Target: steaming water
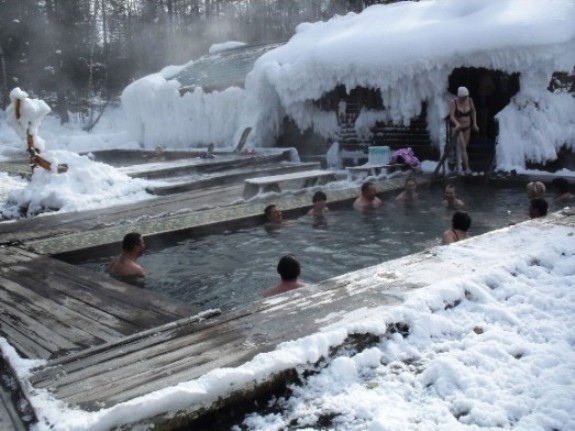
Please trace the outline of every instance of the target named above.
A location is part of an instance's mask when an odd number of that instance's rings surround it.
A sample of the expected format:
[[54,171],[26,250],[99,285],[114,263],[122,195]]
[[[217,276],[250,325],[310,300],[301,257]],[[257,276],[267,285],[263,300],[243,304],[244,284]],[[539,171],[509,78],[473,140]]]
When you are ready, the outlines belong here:
[[[443,231],[450,227],[452,212],[441,207],[442,189],[420,189],[418,202],[413,205],[402,205],[385,198],[383,208],[363,213],[350,209],[332,210],[324,222],[319,223],[310,216],[302,216],[276,231],[269,232],[262,226],[246,229],[224,232],[197,238],[188,238],[161,250],[148,250],[139,260],[147,272],[146,288],[201,307],[227,309],[244,304],[261,297],[261,292],[279,281],[276,267],[278,259],[285,254],[294,254],[301,263],[303,282],[313,283],[352,271],[417,252],[439,244]],[[527,218],[528,201],[524,189],[498,189],[464,185],[459,187],[459,197],[463,199],[472,218],[471,236],[509,225],[510,221],[521,221]],[[106,258],[84,263],[84,267],[103,272],[110,258]]]

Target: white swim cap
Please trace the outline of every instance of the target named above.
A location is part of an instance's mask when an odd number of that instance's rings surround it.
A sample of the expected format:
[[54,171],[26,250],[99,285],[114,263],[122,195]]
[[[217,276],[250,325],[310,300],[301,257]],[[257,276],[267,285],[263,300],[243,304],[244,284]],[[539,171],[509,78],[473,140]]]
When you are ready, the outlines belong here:
[[463,87],[459,87],[457,91],[457,96],[460,97],[465,97],[469,96],[469,92],[467,88],[462,86]]

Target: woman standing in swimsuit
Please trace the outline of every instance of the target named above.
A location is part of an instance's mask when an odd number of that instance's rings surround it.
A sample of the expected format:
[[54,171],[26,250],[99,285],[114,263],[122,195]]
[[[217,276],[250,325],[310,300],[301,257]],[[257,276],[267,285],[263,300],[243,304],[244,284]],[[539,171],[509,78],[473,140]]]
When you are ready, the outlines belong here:
[[473,101],[469,96],[469,90],[465,87],[459,87],[457,93],[457,98],[451,103],[449,116],[452,123],[455,127],[454,132],[458,134],[457,141],[462,159],[464,171],[465,174],[471,174],[471,170],[469,168],[469,158],[467,152],[467,148],[470,138],[471,126],[475,131],[479,130],[476,119],[476,112]]

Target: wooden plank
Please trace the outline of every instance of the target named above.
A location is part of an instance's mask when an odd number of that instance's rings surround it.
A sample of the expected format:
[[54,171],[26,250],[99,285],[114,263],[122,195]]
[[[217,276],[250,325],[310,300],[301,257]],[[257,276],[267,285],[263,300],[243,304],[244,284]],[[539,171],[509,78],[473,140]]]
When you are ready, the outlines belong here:
[[[57,380],[58,389],[66,384],[74,393],[82,390],[81,385],[85,384],[92,385],[91,378],[109,377],[113,382],[123,378],[124,369],[129,368],[133,371],[140,365],[147,370],[152,362],[163,364],[167,355],[178,355],[183,354],[193,361],[206,362],[205,355],[211,352],[217,352],[222,344],[222,336],[227,343],[237,339],[242,339],[235,328],[238,317],[245,317],[245,314],[236,315],[231,319],[226,319],[224,325],[216,320],[202,325],[195,325],[177,337],[171,336],[165,337],[160,334],[159,343],[154,342],[144,347],[141,342],[133,346],[122,346],[110,356],[110,351],[105,351],[99,354],[100,358],[95,362],[91,356],[83,360],[75,360],[55,369],[49,369],[39,376],[32,379],[38,387],[54,387],[54,383],[47,379],[47,374],[64,375]],[[209,348],[204,347],[209,344]]]
[[24,251],[13,250],[0,252],[0,303],[3,311],[0,329],[17,350],[30,357],[36,355],[45,358],[117,339],[146,328],[179,319],[197,309],[176,303],[161,296],[109,279],[108,284],[91,272],[44,257],[39,257]]
[[169,323],[160,327],[153,328],[98,346],[93,346],[80,352],[61,357],[50,361],[47,366],[37,371],[30,380],[34,384],[42,385],[43,381],[56,374],[68,374],[89,367],[107,362],[119,357],[124,357],[133,352],[140,351],[148,347],[165,342],[185,332],[190,332],[194,330],[199,330],[198,326],[205,325],[206,320],[219,314],[219,311],[204,312],[192,317]]
[[35,384],[43,388],[45,384],[52,385],[50,379],[57,375],[65,375],[58,379],[58,385],[73,384],[84,381],[88,378],[102,376],[101,368],[112,370],[118,370],[125,367],[130,367],[136,364],[146,362],[152,358],[191,345],[197,348],[199,340],[205,336],[200,334],[197,339],[192,339],[195,333],[203,334],[203,330],[215,324],[211,322],[199,322],[191,327],[186,327],[184,332],[180,327],[144,337],[140,337],[133,342],[124,343],[120,339],[118,343],[104,346],[92,355],[86,356],[82,352],[65,359],[59,366],[47,368],[40,372],[31,379]]
[[[120,205],[112,207],[77,212],[46,214],[41,217],[36,217],[15,222],[0,222],[0,244],[7,244],[15,242],[27,242],[44,238],[55,237],[96,230],[111,226],[118,226],[121,220],[130,220],[124,227],[125,232],[137,225],[133,220],[148,220],[165,217],[170,214],[180,212],[184,209],[189,212],[200,209],[214,207],[214,195],[218,195],[218,206],[230,205],[240,197],[243,183],[235,185],[222,185],[180,193],[175,195],[155,197],[145,201]],[[121,237],[109,242],[121,243]]]
[[[53,354],[62,352],[66,350],[75,350],[79,348],[79,345],[72,342],[51,327],[48,327],[41,324],[33,317],[16,309],[9,310],[4,309],[2,314],[0,328],[4,334],[8,335],[12,331],[12,335],[18,338],[10,339],[10,343],[18,350],[24,351],[26,346],[37,345],[50,352],[50,355],[40,357],[45,360]],[[18,336],[20,333],[23,337]]]
[[135,322],[129,313],[139,310],[134,307],[126,307],[121,304],[105,301],[91,294],[84,284],[71,284],[68,280],[44,274],[45,278],[28,270],[21,270],[7,275],[11,281],[23,283],[27,286],[25,291],[21,293],[22,301],[33,303],[37,306],[44,306],[49,314],[50,309],[62,314],[62,319],[68,319],[72,322],[89,327],[93,326],[105,340],[136,331],[142,328],[141,323]]
[[12,346],[22,357],[29,358],[37,358],[46,359],[50,357],[53,351],[38,343],[39,337],[30,337],[30,332],[22,325],[18,325],[11,321],[6,322],[5,319],[10,317],[9,316],[5,316],[3,310],[1,310],[0,317],[0,334],[6,338]]
[[[74,403],[90,403],[102,400],[106,403],[115,395],[119,395],[127,390],[139,388],[146,384],[167,378],[173,373],[177,373],[183,369],[192,370],[199,359],[203,363],[212,363],[220,358],[225,364],[229,359],[223,358],[221,348],[238,339],[238,334],[233,331],[227,331],[220,334],[217,339],[211,338],[198,345],[202,354],[197,354],[198,347],[189,345],[154,358],[154,365],[150,367],[150,361],[144,360],[129,365],[129,374],[126,373],[127,368],[108,370],[103,368],[101,373],[91,378],[77,381],[67,385],[58,387],[57,394],[58,398]],[[162,382],[159,387],[163,386]]]
[[[229,324],[236,328],[238,324],[236,320],[248,318],[252,314],[260,313],[258,323],[267,327],[276,320],[269,316],[277,312],[281,314],[288,312],[293,313],[297,310],[304,309],[312,309],[315,304],[309,304],[309,298],[305,297],[300,299],[296,298],[290,298],[289,302],[271,305],[264,301],[260,301],[238,311],[226,313],[226,320],[216,319],[211,321],[185,328],[178,336],[187,338],[180,340],[172,340],[173,336],[165,337],[161,332],[154,336],[160,338],[162,343],[169,339],[169,345],[155,346],[159,343],[151,343],[155,347],[144,354],[144,358],[149,358],[190,344],[194,344],[203,337],[203,332],[210,331],[210,327],[218,328],[217,331],[221,331],[222,326]],[[115,369],[125,366],[124,362],[130,364],[140,361],[142,357],[127,357],[126,354],[147,346],[131,345],[118,342],[121,346],[122,352],[117,355],[107,350],[89,357],[87,364],[82,354],[70,355],[68,364],[54,372],[60,374],[71,374],[77,367],[82,368],[84,373],[90,365],[100,365],[103,361],[110,360],[108,366]],[[347,283],[341,282],[335,283],[331,282],[321,294],[323,302],[334,301],[334,289],[346,288]],[[191,340],[192,333],[200,333],[197,339]],[[105,359],[94,358],[105,354]],[[87,378],[86,374],[81,374],[80,379]],[[37,384],[43,377],[38,380],[34,380]],[[260,314],[267,310],[266,315]],[[174,329],[169,324],[168,329]],[[217,333],[212,335],[217,337]]]
[[46,343],[53,339],[62,347],[57,348],[58,351],[66,348],[74,349],[78,346],[86,347],[103,341],[120,337],[121,333],[99,325],[97,321],[85,317],[85,309],[79,312],[66,307],[62,307],[58,304],[23,288],[15,282],[4,277],[0,277],[0,300],[6,314],[11,315],[18,314],[18,321],[33,327],[35,332],[41,331],[36,327],[47,328],[54,334],[43,343]]
[[[89,305],[98,316],[97,320],[102,324],[108,321],[113,326],[117,326],[120,320],[125,325],[134,327],[127,331],[155,326],[189,315],[196,314],[199,310],[195,307],[186,305],[157,294],[120,282],[110,277],[45,257],[41,257],[23,263],[17,267],[12,267],[12,278],[25,280],[29,289],[41,295],[48,295],[56,301],[61,303],[73,300]],[[113,316],[117,321],[110,321],[107,316]],[[98,308],[106,313],[101,314],[96,311]]]

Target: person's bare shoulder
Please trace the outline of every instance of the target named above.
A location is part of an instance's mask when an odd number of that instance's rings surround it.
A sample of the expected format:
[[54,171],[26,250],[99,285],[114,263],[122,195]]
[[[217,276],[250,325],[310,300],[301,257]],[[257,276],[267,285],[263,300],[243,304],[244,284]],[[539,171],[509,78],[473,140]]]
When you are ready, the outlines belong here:
[[276,285],[276,286],[266,289],[262,294],[262,296],[267,297],[273,296],[277,294],[281,293],[281,285]]

